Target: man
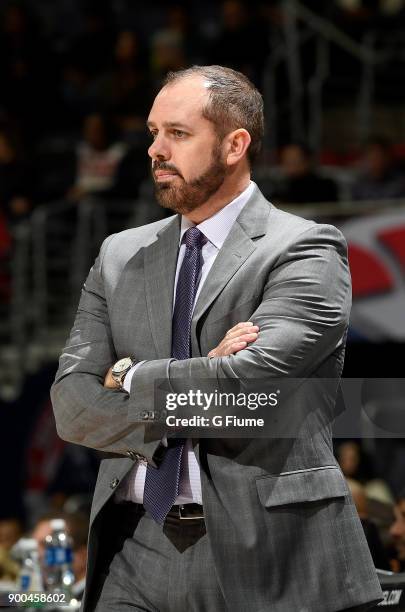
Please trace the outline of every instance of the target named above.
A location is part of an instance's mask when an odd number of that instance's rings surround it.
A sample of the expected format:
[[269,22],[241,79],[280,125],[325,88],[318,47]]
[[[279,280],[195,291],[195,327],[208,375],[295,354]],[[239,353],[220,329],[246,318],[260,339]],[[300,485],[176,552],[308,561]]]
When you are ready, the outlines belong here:
[[330,431],[322,410],[323,425],[309,408],[302,435],[255,439],[175,439],[162,429],[154,399],[156,382],[177,393],[187,390],[191,378],[221,391],[230,380],[330,378],[340,377],[350,302],[350,283],[344,241],[335,227],[322,226],[279,211],[268,203],[250,178],[250,165],[259,148],[263,130],[263,105],[261,95],[242,74],[219,66],[193,68],[170,74],[154,102],[147,122],[153,141],[149,149],[159,203],[177,213],[174,217],[108,237],[84,287],[76,320],[51,391],[58,429],[62,438],[107,452],[100,469],[92,507],[87,582],[83,611],[114,612],[141,610],[195,611],[252,610],[331,612],[346,609],[366,609],[382,595],[354,506],[331,449]]
[[338,198],[338,192],[337,185],[332,179],[319,175],[314,165],[312,153],[308,147],[301,143],[291,143],[283,147],[280,156],[280,165],[282,176],[273,200],[290,204],[299,204],[337,202]]
[[389,140],[383,137],[376,136],[369,140],[364,149],[362,163],[363,168],[352,188],[352,198],[355,200],[385,200],[396,199],[405,197],[405,175],[402,169],[396,162],[392,146]]
[[397,553],[397,566],[396,571],[405,571],[405,490],[399,496],[394,507],[394,521],[390,528],[390,534],[395,546]]

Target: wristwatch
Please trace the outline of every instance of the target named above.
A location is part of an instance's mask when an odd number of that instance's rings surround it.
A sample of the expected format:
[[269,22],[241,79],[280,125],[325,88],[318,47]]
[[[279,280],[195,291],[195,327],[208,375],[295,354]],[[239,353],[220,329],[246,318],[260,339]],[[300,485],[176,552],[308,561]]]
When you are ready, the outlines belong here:
[[125,377],[128,372],[137,362],[133,357],[125,357],[116,362],[113,366],[111,373],[113,379],[119,386],[122,389]]

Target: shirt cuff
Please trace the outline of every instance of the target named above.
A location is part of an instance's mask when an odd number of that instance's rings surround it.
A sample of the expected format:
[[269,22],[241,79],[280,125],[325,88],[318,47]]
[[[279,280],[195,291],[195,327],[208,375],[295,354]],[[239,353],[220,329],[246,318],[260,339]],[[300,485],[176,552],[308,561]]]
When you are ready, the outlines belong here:
[[131,368],[127,373],[125,376],[123,384],[123,389],[128,393],[130,393],[132,378],[137,369],[147,360],[144,360],[137,363],[133,366]]
[[[131,386],[132,378],[136,371],[140,366],[146,362],[146,360],[144,360],[137,363],[129,370],[125,376],[122,389],[123,388],[129,395],[131,388]],[[162,439],[161,444],[165,447],[169,446],[168,445],[167,435],[165,434]]]

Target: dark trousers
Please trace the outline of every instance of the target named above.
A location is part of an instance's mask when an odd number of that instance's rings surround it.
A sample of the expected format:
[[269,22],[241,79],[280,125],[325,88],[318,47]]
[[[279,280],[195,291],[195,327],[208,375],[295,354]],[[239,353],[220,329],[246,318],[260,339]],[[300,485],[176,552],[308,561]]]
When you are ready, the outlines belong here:
[[114,533],[119,532],[117,540],[121,540],[122,548],[115,553],[101,578],[102,584],[94,586],[97,592],[94,610],[98,612],[223,612],[226,608],[216,575],[210,547],[206,533],[204,521],[197,519],[180,520],[169,515],[163,528],[146,514],[142,507],[134,504],[123,504],[116,507],[109,520],[117,523],[104,526]]

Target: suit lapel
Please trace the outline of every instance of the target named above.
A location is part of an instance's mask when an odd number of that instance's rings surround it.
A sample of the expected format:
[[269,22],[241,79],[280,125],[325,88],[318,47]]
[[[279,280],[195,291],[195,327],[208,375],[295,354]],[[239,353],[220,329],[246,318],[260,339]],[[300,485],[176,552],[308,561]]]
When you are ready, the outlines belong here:
[[171,336],[172,322],[173,292],[180,232],[180,217],[176,216],[173,220],[159,232],[157,240],[146,248],[144,261],[145,271],[145,290],[151,330],[155,345],[158,358],[167,358],[171,356]]
[[235,223],[228,237],[219,252],[200,292],[195,308],[193,318],[193,324],[195,325],[202,315],[217,297],[223,288],[234,275],[239,268],[255,249],[255,246],[239,225]]
[[251,197],[246,204],[235,222],[216,258],[198,297],[193,316],[191,333],[193,352],[193,356],[199,356],[196,329],[199,319],[210,306],[237,271],[253,252],[256,248],[253,239],[264,235],[267,230],[267,222],[270,211],[270,207],[258,188],[256,187]]
[[[194,311],[191,332],[193,356],[199,356],[196,329],[199,320],[241,266],[255,250],[254,239],[266,234],[270,206],[257,187],[237,219],[217,256],[199,295]],[[180,231],[180,217],[178,215],[159,232],[156,240],[145,249],[144,261],[145,271],[145,290],[151,330],[158,358],[166,358],[171,356],[171,338],[174,282],[176,269]]]

